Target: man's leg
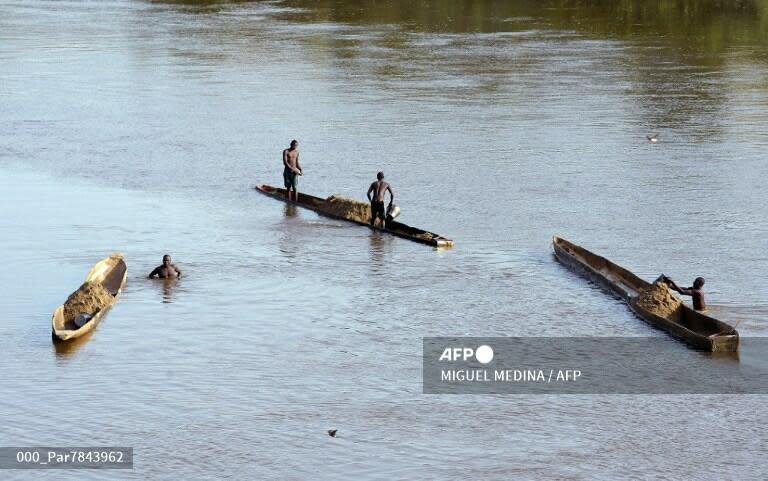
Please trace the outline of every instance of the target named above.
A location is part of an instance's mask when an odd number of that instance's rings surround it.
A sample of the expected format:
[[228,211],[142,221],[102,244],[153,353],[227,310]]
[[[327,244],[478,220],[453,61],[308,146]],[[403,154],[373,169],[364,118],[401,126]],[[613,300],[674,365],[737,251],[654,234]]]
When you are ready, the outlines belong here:
[[284,185],[287,199],[290,200],[290,190],[291,184],[288,177],[287,170],[283,172],[284,181]]
[[298,195],[299,197],[298,190],[298,181],[299,176],[298,174],[294,172],[292,176],[292,186],[294,193],[294,201],[298,203]]
[[380,228],[382,226],[381,217],[381,204],[379,203],[377,203],[377,207],[376,218],[379,219],[379,224]]

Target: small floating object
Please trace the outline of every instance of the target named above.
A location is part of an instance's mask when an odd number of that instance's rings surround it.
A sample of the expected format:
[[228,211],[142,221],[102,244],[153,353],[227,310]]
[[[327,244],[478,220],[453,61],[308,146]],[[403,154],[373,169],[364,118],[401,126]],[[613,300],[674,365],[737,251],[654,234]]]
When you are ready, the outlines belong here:
[[647,135],[646,137],[649,142],[653,143],[657,143],[658,141],[658,134],[654,134],[650,135]]
[[122,254],[115,253],[95,264],[86,277],[84,284],[77,290],[70,295],[66,302],[58,307],[54,312],[52,318],[52,331],[54,340],[66,341],[80,337],[92,331],[110,308],[117,302],[127,277],[127,267]]
[[337,431],[339,430],[335,429],[331,429],[333,430],[328,430],[327,432],[330,437],[336,437]]

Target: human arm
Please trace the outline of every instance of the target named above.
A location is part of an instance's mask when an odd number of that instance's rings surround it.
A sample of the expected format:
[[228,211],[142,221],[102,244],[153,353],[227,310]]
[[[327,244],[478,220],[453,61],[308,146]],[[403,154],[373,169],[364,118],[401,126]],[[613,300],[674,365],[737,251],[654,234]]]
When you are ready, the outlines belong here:
[[367,192],[367,197],[370,203],[371,201],[372,203],[372,197],[371,195],[374,189],[374,184],[372,183],[369,188]]
[[693,290],[688,288],[680,288],[673,280],[669,278],[665,278],[665,280],[667,284],[670,288],[683,295],[692,296],[693,294]]
[[390,201],[388,205],[388,209],[392,207],[394,199],[394,195],[393,190],[392,190],[390,185],[387,185],[387,191],[389,192],[390,196]]
[[297,151],[296,156],[296,171],[299,175],[303,175],[303,170],[300,165],[299,160],[300,153]]
[[683,288],[677,287],[675,290],[682,295],[690,296],[694,296],[694,290],[690,288]]
[[160,268],[161,267],[156,267],[148,276],[148,278],[152,278],[156,276],[159,276]]
[[174,263],[173,267],[177,274],[177,278],[181,278],[182,276],[182,272]]

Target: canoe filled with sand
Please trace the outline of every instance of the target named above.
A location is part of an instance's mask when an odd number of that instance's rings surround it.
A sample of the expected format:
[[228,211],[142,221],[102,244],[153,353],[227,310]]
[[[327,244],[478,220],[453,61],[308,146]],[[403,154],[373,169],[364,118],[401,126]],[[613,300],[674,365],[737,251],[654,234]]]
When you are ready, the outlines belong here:
[[[370,206],[367,202],[363,202],[339,195],[333,195],[325,199],[307,194],[300,193],[298,201],[287,201],[285,189],[279,188],[264,184],[257,184],[254,189],[264,194],[279,200],[306,208],[328,217],[345,220],[361,225],[370,226],[371,213]],[[454,244],[452,240],[440,235],[413,227],[393,220],[388,220],[383,231],[399,237],[436,247],[450,247]]]
[[106,313],[118,300],[127,276],[127,267],[121,253],[115,253],[95,264],[86,277],[85,282],[74,292],[67,299],[64,303],[56,309],[52,317],[52,328],[54,339],[63,341],[78,338],[93,330]]
[[612,262],[564,239],[554,237],[553,242],[554,254],[558,261],[578,272],[627,302],[631,310],[641,319],[698,349],[714,352],[731,352],[739,350],[739,335],[733,326],[690,308],[674,295],[667,285],[660,279],[652,283],[643,280],[631,272]]

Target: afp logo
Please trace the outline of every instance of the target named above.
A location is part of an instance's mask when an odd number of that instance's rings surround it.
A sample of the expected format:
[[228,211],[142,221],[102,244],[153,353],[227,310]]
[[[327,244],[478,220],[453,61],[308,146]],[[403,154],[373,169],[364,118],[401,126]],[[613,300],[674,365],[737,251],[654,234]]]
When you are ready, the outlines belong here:
[[494,352],[490,346],[486,345],[481,345],[475,349],[464,347],[453,348],[449,347],[445,348],[440,356],[439,361],[468,361],[474,357],[480,364],[488,364],[493,360]]

